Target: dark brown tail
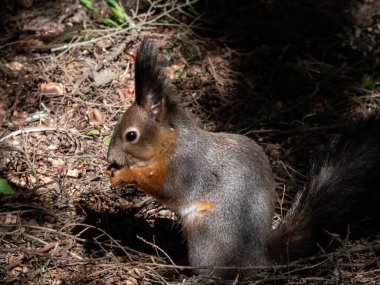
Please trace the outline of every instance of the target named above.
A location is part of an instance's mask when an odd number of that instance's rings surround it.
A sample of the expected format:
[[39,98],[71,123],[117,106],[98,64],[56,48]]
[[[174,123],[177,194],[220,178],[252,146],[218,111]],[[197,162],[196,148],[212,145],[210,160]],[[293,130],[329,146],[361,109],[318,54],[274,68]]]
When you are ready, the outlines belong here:
[[380,213],[379,203],[380,198],[380,122],[376,118],[372,117],[356,123],[345,129],[340,140],[334,149],[329,152],[320,162],[312,167],[310,178],[303,191],[298,194],[293,205],[281,223],[273,233],[269,248],[269,255],[275,262],[282,263],[315,253],[318,249],[317,244],[323,247],[332,237],[327,233],[346,233],[348,225],[356,223],[365,216],[372,216]]

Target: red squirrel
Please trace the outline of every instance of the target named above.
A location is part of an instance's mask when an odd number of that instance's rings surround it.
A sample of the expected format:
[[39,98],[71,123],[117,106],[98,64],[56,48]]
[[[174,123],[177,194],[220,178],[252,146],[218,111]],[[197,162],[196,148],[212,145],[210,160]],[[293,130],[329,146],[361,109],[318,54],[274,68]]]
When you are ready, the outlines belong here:
[[310,177],[305,187],[297,196],[293,205],[276,229],[272,230],[272,222],[275,206],[275,185],[270,163],[262,148],[252,140],[242,135],[235,134],[208,132],[197,126],[176,101],[173,89],[168,82],[159,57],[148,40],[143,40],[137,52],[135,67],[135,102],[124,114],[115,129],[108,151],[108,160],[111,165],[117,165],[120,169],[112,169],[108,172],[113,188],[125,183],[133,183],[165,205],[179,213],[185,237],[188,243],[188,257],[191,265],[198,268],[197,273],[228,277],[238,272],[238,268],[284,263],[313,253],[330,238],[327,232],[335,232],[339,229],[345,230],[347,225],[355,221],[360,205],[380,200],[377,191],[380,174],[380,125],[374,118],[363,121],[347,129],[334,149],[312,167]]

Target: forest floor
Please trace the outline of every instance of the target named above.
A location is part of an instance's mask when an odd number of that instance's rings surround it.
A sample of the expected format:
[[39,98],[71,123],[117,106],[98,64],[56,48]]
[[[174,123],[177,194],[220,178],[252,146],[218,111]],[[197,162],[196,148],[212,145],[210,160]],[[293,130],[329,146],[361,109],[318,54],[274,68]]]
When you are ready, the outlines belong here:
[[[343,123],[379,112],[380,106],[380,24],[376,22],[376,10],[380,16],[380,1],[357,1],[357,5],[345,6],[344,1],[284,1],[280,4],[275,1],[204,1],[203,5],[177,0],[156,2],[153,6],[149,1],[125,1],[130,23],[118,29],[105,26],[74,0],[52,1],[2,1],[0,13],[2,36],[0,42],[0,178],[9,183],[14,194],[0,194],[0,284],[330,284],[380,284],[380,237],[374,233],[356,240],[348,236],[331,236],[342,245],[330,254],[322,252],[316,256],[283,266],[251,269],[255,272],[249,279],[228,281],[193,275],[186,263],[186,245],[175,213],[156,202],[133,186],[111,190],[107,174],[107,145],[117,122],[124,110],[134,101],[134,57],[136,48],[144,37],[150,38],[166,60],[166,70],[176,89],[180,102],[206,130],[244,134],[256,140],[265,150],[271,162],[277,183],[278,201],[274,225],[283,217],[297,192],[305,184],[309,165],[323,147],[329,146],[337,138]],[[109,12],[102,0],[95,6],[104,16]]]

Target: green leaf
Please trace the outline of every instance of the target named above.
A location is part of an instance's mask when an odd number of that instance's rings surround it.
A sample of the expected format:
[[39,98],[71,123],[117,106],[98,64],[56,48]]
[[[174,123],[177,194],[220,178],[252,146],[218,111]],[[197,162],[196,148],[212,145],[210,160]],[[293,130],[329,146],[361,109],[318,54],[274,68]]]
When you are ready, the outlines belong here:
[[107,25],[112,27],[117,28],[120,26],[117,22],[109,18],[102,17],[101,20],[103,23]]
[[11,186],[9,184],[7,180],[5,179],[0,179],[0,193],[2,193],[6,195],[10,195],[15,193]]
[[92,0],[80,0],[80,4],[86,8],[95,18],[107,25],[112,27],[116,28],[120,26],[117,22],[109,18],[105,17],[102,16],[99,12],[95,10]]
[[80,0],[80,4],[87,8],[88,10],[93,11],[94,9],[93,4],[91,0]]
[[179,70],[175,72],[175,74],[177,77],[177,78],[181,79],[186,77],[187,75],[187,71],[184,69],[180,70]]
[[86,134],[90,136],[95,136],[100,135],[100,134],[99,130],[95,130],[97,129],[93,130],[91,130]]
[[375,83],[372,76],[368,75],[369,74],[364,74],[361,80],[361,84],[362,88],[369,90],[373,90],[375,87]]
[[174,58],[174,53],[172,49],[165,49],[163,50],[164,54],[164,58],[169,62],[172,62]]
[[111,136],[106,136],[103,138],[103,142],[108,146],[110,144],[111,140]]
[[114,15],[119,19],[121,23],[124,23],[126,19],[123,9],[120,7],[119,3],[115,0],[108,0],[107,3],[108,6]]

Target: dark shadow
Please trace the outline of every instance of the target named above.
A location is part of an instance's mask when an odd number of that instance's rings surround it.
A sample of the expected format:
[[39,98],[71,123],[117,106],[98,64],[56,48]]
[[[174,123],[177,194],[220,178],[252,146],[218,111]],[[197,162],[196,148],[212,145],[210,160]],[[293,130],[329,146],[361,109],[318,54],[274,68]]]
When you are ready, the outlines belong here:
[[[85,238],[87,242],[84,247],[90,252],[100,256],[104,255],[111,251],[116,255],[125,256],[125,252],[119,246],[124,247],[148,254],[157,254],[161,257],[165,257],[161,250],[168,254],[173,261],[177,264],[184,264],[186,261],[186,243],[181,230],[181,225],[169,218],[156,218],[150,223],[146,220],[146,215],[140,211],[148,205],[141,206],[135,205],[131,202],[127,208],[119,204],[111,210],[97,210],[87,202],[88,198],[83,198],[77,206],[78,214],[86,216],[82,223],[93,226],[95,228],[88,228],[85,226],[76,226],[73,230],[74,235],[80,233],[81,238]],[[118,197],[121,201],[127,196],[133,197],[142,196],[133,191],[132,192],[125,191],[123,196]],[[117,241],[120,246],[114,244],[113,240]],[[107,233],[105,236],[99,229]]]
[[[6,246],[9,244],[18,245],[20,252],[25,252],[29,248],[33,247],[33,241],[29,240],[27,243],[23,237],[24,234],[28,234],[34,231],[28,226],[39,226],[43,227],[47,224],[54,224],[59,222],[59,217],[54,210],[47,206],[42,202],[33,190],[28,188],[19,186],[8,181],[15,193],[11,195],[5,195],[0,192],[0,218],[2,241],[2,246],[0,250],[1,257],[12,255],[12,247]],[[3,262],[0,268],[0,284],[24,284],[28,283],[28,276],[23,276],[15,277],[9,274],[9,263]],[[30,264],[32,257],[26,254],[21,260],[23,264]],[[4,168],[0,165],[0,178],[6,177],[3,172]],[[0,152],[2,151],[0,146]],[[45,257],[39,257],[42,259]]]
[[[0,221],[5,224],[6,223],[11,229],[13,225],[18,228],[18,223],[23,223],[33,225],[41,225],[45,223],[53,223],[57,222],[59,218],[53,210],[45,205],[39,201],[39,196],[35,194],[33,190],[16,185],[12,183],[9,183],[12,188],[15,192],[15,194],[9,195],[0,194],[0,213],[14,213],[17,218],[17,223],[13,224],[10,222],[8,224],[4,221]],[[0,170],[0,178],[4,177]]]
[[[346,113],[352,102],[352,89],[361,88],[361,82],[364,75],[378,75],[379,54],[371,53],[372,44],[364,35],[360,38],[354,35],[357,22],[353,19],[354,5],[361,1],[319,1],[315,0],[299,1],[267,1],[263,0],[249,1],[229,1],[219,0],[217,1],[206,1],[199,9],[200,13],[205,13],[205,26],[211,30],[203,34],[207,37],[214,37],[221,43],[240,52],[239,56],[232,54],[231,61],[234,71],[239,72],[239,87],[230,98],[229,102],[221,101],[222,107],[213,115],[213,119],[222,121],[221,125],[232,124],[234,127],[233,131],[265,125],[271,128],[294,129],[293,120],[301,121],[307,116],[306,124],[333,124],[341,121],[348,117]],[[206,110],[209,106],[209,98],[205,95],[199,102]]]

